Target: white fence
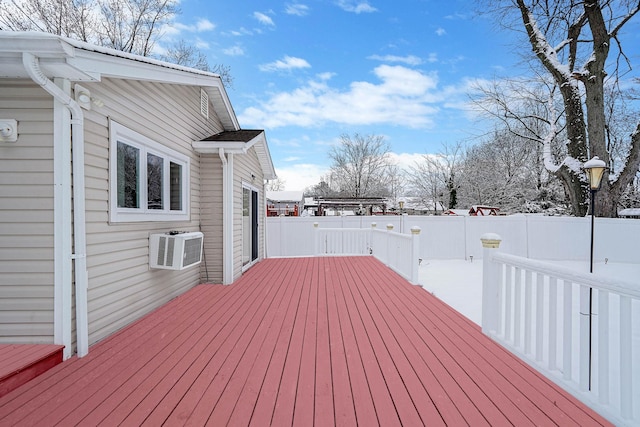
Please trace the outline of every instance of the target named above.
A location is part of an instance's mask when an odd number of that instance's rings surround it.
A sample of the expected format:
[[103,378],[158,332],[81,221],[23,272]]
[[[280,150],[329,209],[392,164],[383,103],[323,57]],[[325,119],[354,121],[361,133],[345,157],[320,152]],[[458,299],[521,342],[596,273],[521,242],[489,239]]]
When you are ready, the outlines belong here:
[[[428,216],[405,216],[285,217],[267,217],[267,256],[313,256],[313,223],[318,222],[321,228],[358,228],[369,229],[372,222],[378,222],[380,229],[390,223],[398,233],[409,234],[411,227],[418,226],[421,230],[419,259],[468,259],[472,256],[476,259],[482,259],[482,249],[480,238],[484,233],[495,232],[505,237],[501,245],[502,252],[534,259],[551,260],[589,260],[590,218],[552,217],[529,215],[519,215],[495,217]],[[640,252],[627,242],[640,240],[640,220],[595,218],[596,244],[594,258],[598,262],[604,262],[605,258],[614,263],[640,263]]]
[[486,235],[483,265],[483,295],[482,328],[485,333],[530,363],[550,378],[618,425],[640,425],[640,325],[640,290],[637,285],[593,274],[579,272],[549,263],[497,252],[499,236]]
[[412,227],[410,235],[393,232],[393,225],[387,225],[386,231],[378,230],[373,222],[370,228],[320,228],[319,223],[315,221],[313,240],[314,255],[373,255],[413,284],[418,284],[419,248],[419,237],[420,231],[419,227]]
[[[382,230],[371,231],[371,222],[384,222],[408,237],[411,227],[420,227],[421,233],[414,236],[416,254],[410,259],[455,259],[484,258],[482,314],[483,331],[528,362],[575,396],[618,425],[640,425],[640,286],[600,275],[583,273],[544,261],[589,261],[590,218],[553,217],[516,215],[504,217],[422,217],[418,216],[274,218],[267,219],[267,256],[310,256],[316,254],[320,244],[314,234],[313,222],[317,222],[337,239],[348,229],[362,229],[352,232],[367,240],[365,247],[385,263],[396,263],[404,259],[401,239],[377,241],[387,233]],[[640,252],[636,249],[640,238],[640,220],[595,218],[594,263],[617,263],[640,264]],[[489,232],[497,233],[506,237],[500,244],[500,252],[483,248],[479,238]],[[345,250],[356,252],[354,248],[332,249],[325,242],[327,254]]]

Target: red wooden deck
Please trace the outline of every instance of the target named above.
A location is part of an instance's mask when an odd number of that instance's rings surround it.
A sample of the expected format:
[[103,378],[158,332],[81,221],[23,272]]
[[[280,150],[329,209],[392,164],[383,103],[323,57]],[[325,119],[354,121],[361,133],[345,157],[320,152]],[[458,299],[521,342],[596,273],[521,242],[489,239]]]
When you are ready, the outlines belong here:
[[0,344],[0,397],[1,397],[22,385],[56,365],[62,362],[64,346],[51,344]]
[[86,358],[71,358],[0,399],[0,425],[99,425],[233,425],[316,426],[518,425],[609,425],[606,421],[498,345],[485,337],[477,326],[422,289],[411,285],[372,257],[269,259],[257,264],[232,286],[200,285],[92,348]]

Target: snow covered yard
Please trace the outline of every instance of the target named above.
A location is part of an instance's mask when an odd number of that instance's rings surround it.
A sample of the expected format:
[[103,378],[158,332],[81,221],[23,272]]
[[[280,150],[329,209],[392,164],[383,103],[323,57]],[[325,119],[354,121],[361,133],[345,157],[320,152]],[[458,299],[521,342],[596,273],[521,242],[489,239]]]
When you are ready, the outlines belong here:
[[[482,311],[482,259],[475,259],[472,261],[466,260],[423,260],[419,269],[419,282],[424,288],[480,326]],[[629,282],[635,282],[640,289],[640,264],[612,263],[595,263],[593,272],[622,279]],[[589,272],[589,263],[585,261],[549,261],[549,262],[585,272]]]

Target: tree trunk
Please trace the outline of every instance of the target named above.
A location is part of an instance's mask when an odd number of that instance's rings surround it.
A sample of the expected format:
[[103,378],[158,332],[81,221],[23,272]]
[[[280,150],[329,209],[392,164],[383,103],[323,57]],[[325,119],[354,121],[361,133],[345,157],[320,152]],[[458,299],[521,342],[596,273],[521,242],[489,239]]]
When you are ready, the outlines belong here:
[[[555,78],[563,98],[567,123],[567,153],[569,158],[583,162],[587,160],[587,133],[581,96],[577,82],[570,82]],[[587,193],[583,182],[576,171],[565,165],[563,165],[555,174],[561,179],[570,203],[572,214],[580,217],[586,215],[588,208],[588,204]]]
[[[553,77],[561,93],[566,114],[567,148],[567,153],[570,161],[576,160],[582,162],[587,161],[587,132],[581,95],[577,80],[561,68],[558,64],[555,50],[544,37],[524,0],[518,0],[517,3],[532,47],[534,52],[542,64]],[[578,216],[586,216],[587,208],[585,187],[576,171],[564,164],[554,173],[561,181],[569,200],[573,215]]]

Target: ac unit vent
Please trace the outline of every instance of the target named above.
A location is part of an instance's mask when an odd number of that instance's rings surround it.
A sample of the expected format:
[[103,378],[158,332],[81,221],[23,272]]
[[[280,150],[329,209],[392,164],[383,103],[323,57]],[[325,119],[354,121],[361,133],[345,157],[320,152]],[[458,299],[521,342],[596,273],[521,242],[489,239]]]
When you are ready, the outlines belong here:
[[170,232],[172,233],[156,234],[150,235],[150,249],[149,260],[151,268],[177,270],[181,270],[200,263],[202,259],[203,245],[203,233],[199,232]]
[[201,88],[200,106],[201,110],[201,114],[208,119],[209,117],[209,97],[207,92],[202,89]]

